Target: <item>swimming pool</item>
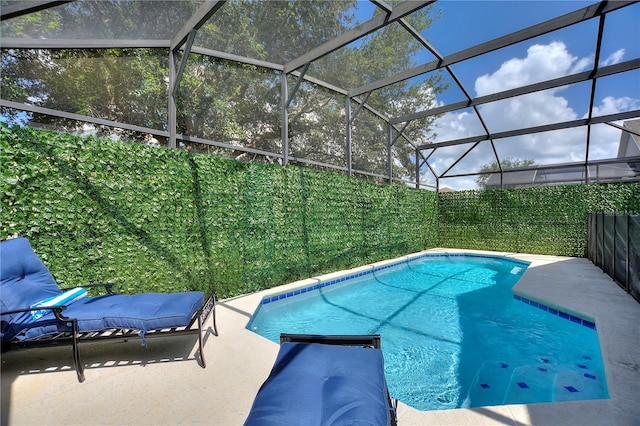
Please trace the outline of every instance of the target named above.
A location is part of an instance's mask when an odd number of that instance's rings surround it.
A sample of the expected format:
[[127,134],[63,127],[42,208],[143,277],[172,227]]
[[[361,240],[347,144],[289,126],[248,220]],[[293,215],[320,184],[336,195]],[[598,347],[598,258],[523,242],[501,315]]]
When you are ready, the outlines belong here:
[[387,379],[392,396],[419,410],[444,409],[493,405],[608,398],[595,324],[588,319],[542,305],[512,293],[511,289],[527,268],[527,264],[506,258],[470,255],[424,255],[307,286],[263,299],[246,328],[276,342],[280,333],[345,334],[381,334]]

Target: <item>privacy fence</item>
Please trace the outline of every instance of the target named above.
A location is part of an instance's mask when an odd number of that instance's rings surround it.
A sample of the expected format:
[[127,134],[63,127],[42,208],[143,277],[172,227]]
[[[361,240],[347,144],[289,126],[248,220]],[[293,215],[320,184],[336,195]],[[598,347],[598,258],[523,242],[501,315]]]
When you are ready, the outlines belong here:
[[628,213],[617,213],[591,212],[588,216],[588,257],[595,265],[599,267],[625,290],[640,302],[640,215],[632,215]]
[[0,220],[0,240],[16,234],[28,237],[57,279],[64,285],[92,282],[113,282],[123,292],[187,290],[215,288],[221,298],[267,288],[298,279],[401,255],[437,245],[437,196],[431,191],[416,191],[400,185],[381,186],[335,173],[321,173],[306,168],[273,166],[242,162],[139,144],[79,137],[40,130],[1,127],[2,210]]
[[445,193],[411,189],[400,185],[378,185],[336,173],[319,172],[306,168],[248,163],[140,144],[90,138],[26,128],[0,126],[0,167],[3,178],[1,184],[0,240],[17,234],[27,237],[61,284],[67,286],[90,282],[113,282],[123,292],[168,291],[215,288],[220,297],[229,297],[271,287],[302,278],[439,246],[577,256],[587,256],[587,212],[600,210],[640,212],[640,183],[572,186]]
[[551,186],[503,190],[465,191],[442,193],[438,196],[439,240],[441,245],[449,247],[570,256],[587,257],[587,212],[600,210],[640,212],[640,183],[630,183]]

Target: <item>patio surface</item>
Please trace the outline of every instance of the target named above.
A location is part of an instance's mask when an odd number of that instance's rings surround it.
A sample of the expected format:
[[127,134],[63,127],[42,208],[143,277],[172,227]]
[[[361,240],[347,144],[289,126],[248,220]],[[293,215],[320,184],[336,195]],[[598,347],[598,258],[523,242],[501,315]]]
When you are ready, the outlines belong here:
[[[275,289],[222,301],[216,307],[219,336],[213,336],[210,318],[205,346],[206,369],[202,369],[196,360],[197,337],[191,336],[148,340],[147,347],[141,347],[139,340],[127,342],[84,344],[80,346],[81,359],[86,365],[86,382],[78,383],[75,372],[70,368],[72,355],[71,348],[54,348],[2,353],[1,388],[1,425],[152,425],[202,424],[213,425],[242,425],[258,389],[269,373],[278,350],[278,345],[243,328],[264,295],[280,292],[284,287]],[[506,254],[532,263],[515,288],[520,294],[594,318],[597,326],[610,396],[604,400],[502,406],[421,412],[400,403],[398,409],[399,425],[445,424],[454,425],[503,424],[512,425],[549,425],[572,424],[597,425],[640,425],[640,305],[586,259],[520,254]],[[429,252],[459,252],[463,250],[435,249]],[[302,286],[299,281],[285,287]]]

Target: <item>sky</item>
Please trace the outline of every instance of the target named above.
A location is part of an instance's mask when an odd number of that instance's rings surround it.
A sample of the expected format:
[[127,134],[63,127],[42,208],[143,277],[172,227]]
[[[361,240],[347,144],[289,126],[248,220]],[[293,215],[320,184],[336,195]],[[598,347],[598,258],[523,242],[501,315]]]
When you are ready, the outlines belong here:
[[[452,66],[453,71],[473,98],[534,83],[593,69],[599,20],[593,19],[583,23],[514,45]],[[585,1],[468,1],[442,0],[435,4],[441,15],[422,35],[444,56],[593,4]],[[587,82],[478,106],[489,132],[497,132],[584,118],[588,116],[591,84]],[[548,164],[586,161],[586,127],[497,140],[495,146],[500,159],[534,160],[538,164]],[[599,66],[611,65],[640,57],[640,3],[606,15]],[[593,112],[595,116],[640,109],[640,71],[636,70],[599,80],[596,86]],[[472,108],[444,114],[436,123],[437,141],[452,140],[486,133]],[[592,127],[589,160],[616,158],[621,131],[602,123]],[[483,142],[453,168],[448,174],[475,173],[485,164],[496,160],[489,142]],[[438,174],[444,172],[470,145],[438,149],[429,161]],[[434,107],[466,99],[451,78],[451,88],[435,98]],[[441,185],[462,189],[476,188],[475,177],[443,179]],[[433,176],[425,167],[423,171],[428,183],[435,183]],[[429,62],[434,57],[425,55],[421,63]]]

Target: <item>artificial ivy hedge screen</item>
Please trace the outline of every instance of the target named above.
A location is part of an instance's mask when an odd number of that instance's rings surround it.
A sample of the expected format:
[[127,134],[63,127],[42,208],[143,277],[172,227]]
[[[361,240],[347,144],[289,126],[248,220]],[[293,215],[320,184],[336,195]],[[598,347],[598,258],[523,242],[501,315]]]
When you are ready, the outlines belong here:
[[518,189],[439,193],[439,238],[442,246],[450,247],[569,256],[585,257],[587,244],[587,213],[591,211],[624,212],[640,212],[640,182],[626,183],[552,186]]
[[380,186],[334,173],[323,173],[297,167],[283,167],[241,162],[138,144],[86,138],[35,129],[2,126],[2,204],[0,240],[15,235],[26,236],[61,284],[69,286],[88,282],[114,282],[123,292],[168,291],[215,288],[221,298],[267,288],[300,278],[363,264],[436,246],[437,237],[437,197],[433,192],[412,190],[398,185]]
[[509,190],[467,191],[440,194],[393,185],[381,186],[339,174],[318,172],[293,166],[283,167],[241,162],[138,144],[88,138],[34,129],[1,126],[2,211],[0,215],[0,240],[17,234],[27,237],[63,287],[89,282],[114,282],[122,292],[171,291],[214,288],[222,298],[276,286],[296,279],[355,266],[439,246],[577,256],[585,256],[587,212],[596,210],[640,212],[640,184],[586,185]]

